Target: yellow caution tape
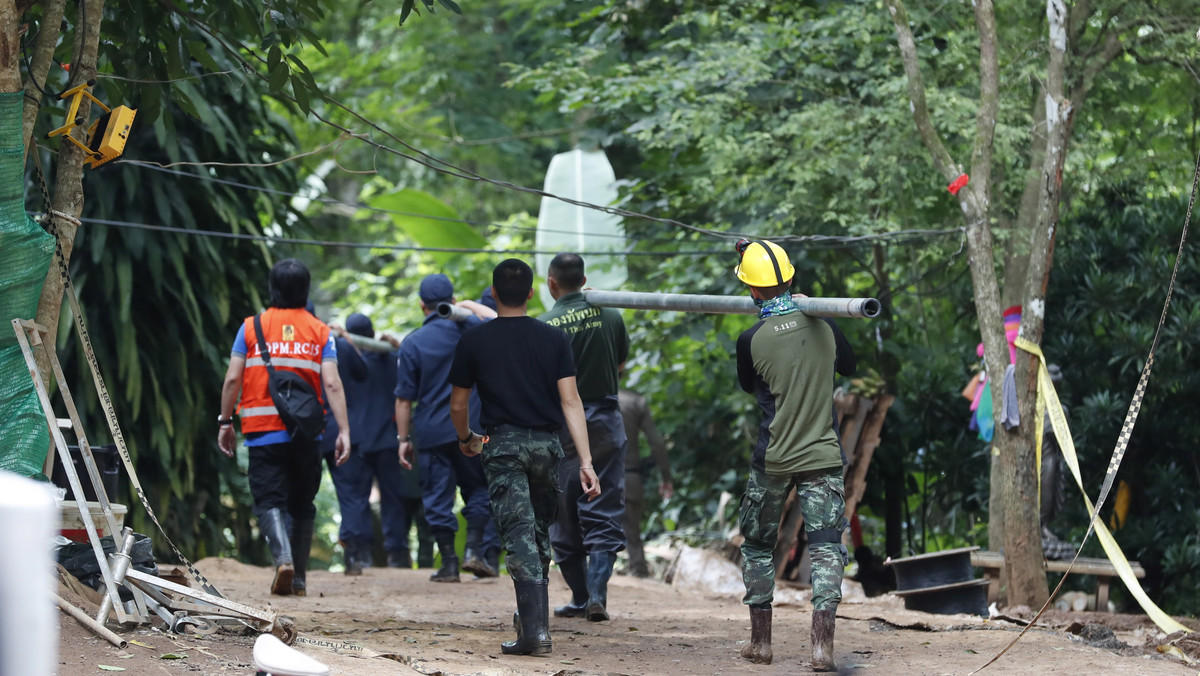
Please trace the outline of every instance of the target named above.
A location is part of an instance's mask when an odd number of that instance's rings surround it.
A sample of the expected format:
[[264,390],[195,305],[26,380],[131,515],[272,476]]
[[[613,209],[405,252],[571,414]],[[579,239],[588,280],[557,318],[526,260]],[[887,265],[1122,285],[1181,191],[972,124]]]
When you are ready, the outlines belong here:
[[[1044,412],[1048,411],[1052,426],[1065,460],[1081,491],[1089,515],[1094,521],[1096,534],[1108,558],[1131,594],[1146,613],[1163,632],[1172,633],[1179,631],[1190,632],[1191,630],[1170,617],[1151,600],[1141,586],[1123,552],[1102,520],[1095,518],[1095,510],[1084,486],[1075,449],[1064,411],[1050,377],[1044,355],[1039,346],[1021,337],[1017,337],[1014,343],[1016,347],[1037,356],[1039,360],[1036,414],[1036,454],[1040,466],[1042,433]],[[1115,455],[1124,452],[1124,447],[1128,442],[1127,436],[1121,435]]]

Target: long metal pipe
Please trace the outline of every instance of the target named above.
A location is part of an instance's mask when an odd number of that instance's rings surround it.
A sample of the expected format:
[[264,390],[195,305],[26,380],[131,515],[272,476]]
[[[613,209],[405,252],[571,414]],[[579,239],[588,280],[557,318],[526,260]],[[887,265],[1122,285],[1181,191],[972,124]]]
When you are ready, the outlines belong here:
[[[729,296],[589,290],[584,292],[585,300],[592,305],[617,308],[694,312],[716,314],[755,314],[759,310],[749,296]],[[873,318],[879,315],[881,310],[880,302],[874,298],[819,298],[795,296],[796,304],[804,314],[816,317],[840,317]]]
[[396,349],[389,342],[363,336],[347,331],[345,336],[347,340],[353,344],[361,350],[370,352],[389,353]]
[[69,614],[81,624],[98,636],[108,641],[116,647],[123,649],[127,647],[127,642],[122,638],[55,593],[55,600],[60,609]]
[[436,307],[436,312],[439,317],[457,322],[461,322],[476,315],[471,311],[448,302],[440,302]]

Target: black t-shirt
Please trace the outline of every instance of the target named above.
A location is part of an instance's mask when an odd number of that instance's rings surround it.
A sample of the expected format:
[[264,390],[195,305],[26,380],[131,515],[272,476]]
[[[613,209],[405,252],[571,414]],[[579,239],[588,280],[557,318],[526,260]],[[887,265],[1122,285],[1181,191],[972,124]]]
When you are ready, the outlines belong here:
[[450,372],[450,383],[456,387],[469,388],[475,385],[481,401],[480,423],[485,429],[506,424],[531,429],[558,431],[564,424],[557,383],[563,378],[576,376],[576,370],[569,338],[562,330],[526,316],[497,318],[464,333],[457,344]]

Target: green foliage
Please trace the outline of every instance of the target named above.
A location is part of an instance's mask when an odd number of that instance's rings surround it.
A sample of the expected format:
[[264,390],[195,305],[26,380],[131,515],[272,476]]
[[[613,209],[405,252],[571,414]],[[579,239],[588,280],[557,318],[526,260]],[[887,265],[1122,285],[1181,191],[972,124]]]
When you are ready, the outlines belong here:
[[[396,29],[410,11],[458,8],[436,0],[390,5],[296,0],[267,10],[238,3],[190,3],[185,10],[218,33],[197,29],[171,5],[112,4],[101,51],[101,97],[140,108],[127,159],[269,163],[312,153],[278,166],[205,168],[200,173],[282,192],[282,196],[118,163],[89,177],[85,216],[233,233],[267,233],[376,244],[382,248],[258,244],[98,226],[82,228],[73,265],[100,359],[153,504],[185,551],[264,560],[250,515],[243,460],[228,462],[214,449],[211,419],[236,322],[261,307],[267,267],[274,258],[293,254],[311,265],[322,313],[338,318],[362,310],[383,330],[398,332],[420,325],[416,286],[430,272],[450,274],[462,298],[476,298],[502,254],[432,254],[383,246],[531,250],[536,198],[438,172],[393,152],[401,139],[456,166],[521,185],[539,186],[551,156],[575,145],[604,148],[622,181],[622,205],[646,213],[760,236],[853,235],[960,225],[961,216],[913,131],[890,18],[878,4],[802,2],[549,3],[507,0],[436,14],[414,31]],[[1048,305],[1046,350],[1067,371],[1066,393],[1089,487],[1097,485],[1112,443],[1152,336],[1172,253],[1180,190],[1171,173],[1195,125],[1190,75],[1167,60],[1173,42],[1150,23],[1139,50],[1117,60],[1079,115],[1065,182],[1068,208]],[[897,504],[901,554],[982,541],[989,468],[988,448],[967,430],[968,404],[958,394],[973,371],[978,333],[960,236],[881,242],[788,241],[801,292],[827,296],[879,295],[889,309],[879,320],[840,320],[865,371],[876,370],[896,397],[872,468],[862,513],[878,517]],[[677,497],[647,515],[651,530],[711,532],[733,523],[759,413],[735,382],[734,344],[753,318],[627,311],[634,347],[626,383],[645,394],[672,446]],[[1146,585],[1170,610],[1196,607],[1199,504],[1176,484],[1196,472],[1190,337],[1200,325],[1200,313],[1181,301],[1172,307],[1141,422],[1125,469],[1136,493],[1134,515],[1116,536],[1151,573]],[[999,8],[1002,77],[996,146],[996,214],[1011,218],[1024,183],[1038,78],[1044,76],[1044,18],[1021,3]],[[910,7],[936,125],[955,157],[968,157],[975,115],[977,43],[969,4]],[[732,274],[735,255],[674,255],[719,247],[710,237],[633,219],[624,222],[634,252],[662,255],[628,257],[631,291],[744,294]],[[79,401],[94,401],[73,336],[64,331],[64,355]],[[332,519],[322,525],[318,559],[334,561]],[[106,438],[94,402],[84,414],[96,442]],[[220,43],[231,40],[259,75],[250,74]],[[347,136],[313,120],[309,110],[353,131]],[[62,118],[57,106],[40,123],[39,132]],[[150,530],[135,508],[134,527]],[[885,484],[902,494],[889,504]],[[334,509],[327,489],[321,514]]]
[[[1186,206],[1182,199],[1146,197],[1143,192],[1126,185],[1105,188],[1067,218],[1057,250],[1056,281],[1047,304],[1062,310],[1047,317],[1045,348],[1048,359],[1061,365],[1065,379],[1060,396],[1069,409],[1071,430],[1089,497],[1095,500],[1142,368],[1155,337]],[[1193,614],[1200,603],[1200,544],[1194,535],[1200,528],[1200,499],[1193,488],[1200,475],[1200,422],[1193,413],[1193,403],[1200,394],[1200,378],[1189,365],[1195,352],[1200,315],[1186,300],[1200,281],[1200,269],[1193,254],[1185,248],[1169,316],[1158,337],[1154,366],[1141,410],[1117,479],[1129,483],[1133,497],[1127,523],[1113,533],[1129,558],[1140,561],[1147,571],[1144,588],[1170,614]],[[1071,525],[1070,538],[1079,542],[1085,529],[1086,514],[1074,483],[1068,485],[1067,509],[1057,522]],[[1094,537],[1088,547],[1093,556],[1103,555]],[[1110,518],[1115,489],[1101,515]]]
[[[413,241],[425,248],[481,248],[487,241],[471,226],[458,220],[458,215],[454,209],[425,192],[410,189],[377,196],[367,202],[374,209],[385,210],[392,223]],[[434,262],[443,265],[451,260],[453,254],[433,252],[429,255]]]
[[[229,461],[216,450],[214,418],[232,339],[242,318],[263,307],[271,247],[254,242],[88,224],[77,233],[71,268],[99,363],[148,498],[169,535],[194,558],[237,550],[250,560],[262,560],[262,549],[253,532],[244,465]],[[220,178],[290,193],[300,183],[294,168],[245,166],[288,154],[294,141],[288,123],[265,104],[263,83],[240,72],[238,62],[209,37],[169,17],[163,5],[141,7],[118,3],[108,8],[112,33],[102,43],[101,74],[96,92],[104,101],[129,103],[140,109],[123,158],[153,162],[225,162]],[[260,235],[287,222],[287,205],[265,195],[206,180],[205,174],[117,162],[86,176],[83,217],[204,231]],[[78,338],[65,315],[58,348],[92,443],[106,443],[110,438]],[[116,499],[131,505],[129,522],[141,533],[155,532],[127,486]],[[62,108],[44,107],[38,130],[50,128]],[[303,3],[283,13],[281,22],[295,20],[316,5]],[[242,29],[240,9],[232,8],[224,30]],[[117,20],[120,12],[146,9],[139,22]],[[152,31],[156,21],[168,26],[148,42],[141,31]],[[40,190],[31,192],[30,208],[40,209]],[[230,72],[220,77],[199,77],[206,72]],[[282,44],[294,39],[283,32],[277,39]],[[49,165],[53,157],[43,152],[42,164]],[[159,80],[192,77],[169,84]]]
[[[401,11],[398,24],[403,25],[406,20],[413,11],[420,13],[415,4],[416,0],[403,0]],[[462,14],[461,8],[452,0],[436,0],[437,3],[457,14]],[[435,0],[422,0],[427,10],[432,14],[435,9]]]

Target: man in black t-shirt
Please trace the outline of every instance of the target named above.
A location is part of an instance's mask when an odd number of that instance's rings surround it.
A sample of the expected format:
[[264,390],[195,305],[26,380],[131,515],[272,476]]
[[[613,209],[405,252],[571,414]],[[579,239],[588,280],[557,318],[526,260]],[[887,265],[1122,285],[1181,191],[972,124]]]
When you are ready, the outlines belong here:
[[[509,258],[494,268],[492,292],[498,304],[498,318],[465,332],[458,343],[450,373],[451,391],[450,411],[462,453],[471,456],[482,453],[492,508],[507,556],[507,568],[514,582],[518,612],[513,618],[518,640],[501,644],[503,654],[548,654],[553,650],[548,624],[548,573],[551,556],[549,528],[556,515],[558,500],[558,465],[563,453],[557,432],[566,424],[581,459],[579,477],[584,493],[594,499],[601,491],[593,468],[583,408],[576,386],[574,358],[566,334],[527,315],[527,302],[532,296],[532,270],[525,262]],[[476,388],[481,404],[480,422],[486,437],[472,431],[469,426],[469,400],[472,387]]]

